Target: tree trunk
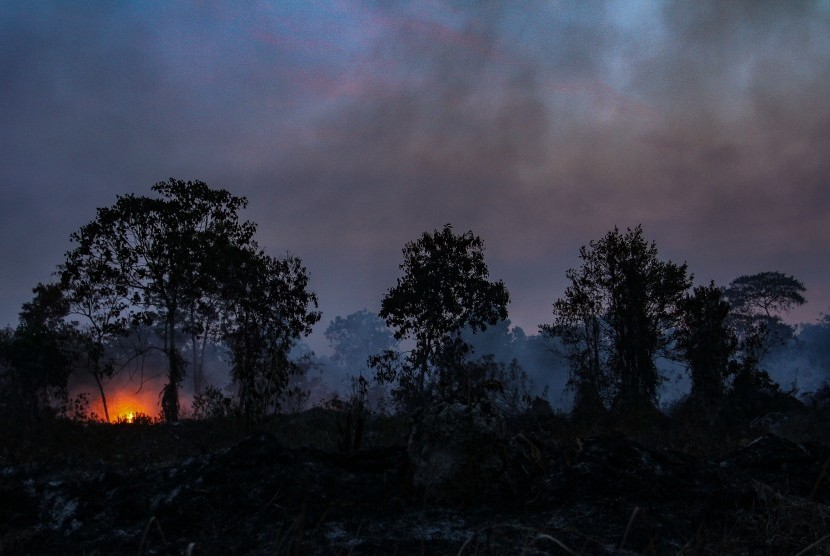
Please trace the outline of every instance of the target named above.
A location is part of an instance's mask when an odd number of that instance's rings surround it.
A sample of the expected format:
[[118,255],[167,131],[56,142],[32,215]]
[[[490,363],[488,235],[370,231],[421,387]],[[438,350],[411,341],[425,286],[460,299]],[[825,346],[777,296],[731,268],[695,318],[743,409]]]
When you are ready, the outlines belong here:
[[175,309],[171,309],[167,316],[165,341],[169,367],[168,378],[168,383],[163,387],[161,404],[164,420],[170,423],[179,421],[179,408],[178,389],[182,379],[183,374],[181,368],[175,341]]
[[93,372],[91,373],[95,380],[100,393],[105,419],[108,424],[110,421],[107,402],[105,392],[102,383],[98,374]]

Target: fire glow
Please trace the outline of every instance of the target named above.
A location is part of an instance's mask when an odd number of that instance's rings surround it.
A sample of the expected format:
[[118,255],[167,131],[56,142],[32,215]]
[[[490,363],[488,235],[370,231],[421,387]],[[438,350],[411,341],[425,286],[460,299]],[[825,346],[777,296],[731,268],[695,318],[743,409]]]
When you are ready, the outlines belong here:
[[[69,384],[70,397],[75,397],[84,394],[89,403],[86,414],[92,420],[116,424],[144,424],[156,422],[160,416],[160,393],[167,381],[163,373],[157,372],[152,376],[124,372],[119,373],[103,384],[106,400],[107,411],[105,413],[98,385],[79,374],[75,382]],[[186,414],[192,403],[192,393],[182,390],[179,394],[180,407]]]
[[147,418],[152,419],[157,417],[159,413],[159,393],[165,382],[161,379],[145,380],[143,384],[136,380],[131,380],[127,374],[123,376],[118,376],[104,385],[108,413],[104,411],[104,406],[97,388],[87,384],[74,386],[71,391],[77,393],[86,392],[89,400],[89,409],[91,416],[95,419],[111,423],[127,423],[146,422]]
[[[110,423],[134,423],[137,416],[145,416],[154,417],[158,412],[157,398],[158,394],[153,392],[145,387],[138,391],[128,386],[123,386],[119,388],[112,388],[108,394],[108,404]],[[95,411],[103,417],[103,410],[99,400]]]

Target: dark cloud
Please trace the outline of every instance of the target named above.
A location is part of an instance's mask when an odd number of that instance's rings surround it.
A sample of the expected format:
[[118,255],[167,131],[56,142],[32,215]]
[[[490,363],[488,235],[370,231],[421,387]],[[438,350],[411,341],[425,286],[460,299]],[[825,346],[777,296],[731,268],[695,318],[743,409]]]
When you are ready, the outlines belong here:
[[306,260],[328,318],[377,304],[394,281],[403,243],[447,222],[483,235],[493,273],[513,289],[512,320],[529,330],[548,318],[550,303],[562,291],[565,269],[576,263],[577,248],[614,227],[641,224],[667,256],[688,261],[700,280],[728,281],[740,274],[775,269],[805,280],[813,304],[800,317],[811,320],[830,305],[827,275],[830,190],[830,11],[823,2],[501,2],[355,2],[343,0],[323,6],[294,2],[245,6],[212,2],[116,4],[10,3],[0,17],[0,121],[0,231],[3,235],[0,314],[9,323],[37,280],[46,280],[68,245],[68,235],[121,192],[147,192],[153,183],[171,176],[202,179],[251,198],[247,216],[260,223],[260,242],[277,255],[289,250]]

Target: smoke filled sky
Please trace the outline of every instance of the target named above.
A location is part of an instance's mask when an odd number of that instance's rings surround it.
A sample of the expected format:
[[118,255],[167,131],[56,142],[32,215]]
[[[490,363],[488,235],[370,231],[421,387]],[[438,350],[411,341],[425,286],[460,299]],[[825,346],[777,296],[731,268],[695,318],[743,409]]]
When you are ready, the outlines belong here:
[[403,244],[447,223],[483,236],[492,277],[503,279],[511,292],[510,318],[531,333],[550,318],[551,302],[565,291],[565,270],[577,264],[578,247],[614,228],[642,225],[665,259],[688,262],[698,282],[727,283],[738,275],[776,269],[804,280],[810,303],[791,318],[812,323],[830,303],[830,1],[457,1],[365,2],[357,0],[228,2],[201,1],[81,2],[3,1],[0,14],[0,324],[13,323],[36,282],[47,281],[69,246],[69,234],[94,217],[96,207],[113,204],[118,193],[150,194],[151,184],[168,178],[199,179],[250,199],[244,217],[259,223],[258,241],[272,254],[294,253],[306,262],[324,314],[317,335],[333,317],[365,308],[377,311],[384,292],[396,282]]

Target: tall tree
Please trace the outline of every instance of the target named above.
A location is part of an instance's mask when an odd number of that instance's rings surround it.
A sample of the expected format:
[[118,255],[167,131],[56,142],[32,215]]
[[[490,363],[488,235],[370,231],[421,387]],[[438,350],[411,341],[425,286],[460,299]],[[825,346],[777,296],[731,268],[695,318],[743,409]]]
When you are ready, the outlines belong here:
[[782,315],[807,302],[803,295],[806,290],[802,282],[792,276],[779,272],[763,272],[758,274],[740,276],[731,282],[725,291],[725,295],[732,307],[732,321],[741,341],[741,347],[745,358],[756,364],[775,345],[785,342],[791,335],[793,329],[782,321]]
[[126,336],[131,328],[129,311],[130,305],[126,283],[119,279],[120,269],[116,269],[105,258],[98,258],[104,253],[92,252],[86,257],[74,252],[61,267],[60,289],[67,305],[68,316],[74,319],[78,362],[94,380],[99,392],[106,422],[111,421],[104,384],[115,375],[117,364],[106,347],[121,337]]
[[574,390],[573,414],[580,417],[593,417],[605,412],[611,382],[607,367],[607,361],[609,348],[607,324],[605,318],[607,309],[604,303],[604,295],[597,282],[588,278],[593,273],[583,266],[582,277],[578,269],[570,269],[565,273],[570,282],[563,297],[555,301],[553,305],[554,323],[540,326],[541,332],[547,336],[560,338],[570,370],[569,386]]
[[655,408],[657,403],[657,389],[661,381],[655,362],[657,355],[666,351],[671,341],[670,331],[676,324],[678,303],[691,284],[686,265],[659,260],[656,244],[645,241],[641,225],[622,234],[616,227],[599,240],[593,241],[580,249],[581,266],[568,272],[570,284],[563,298],[554,304],[555,323],[547,330],[561,336],[565,344],[571,346],[571,360],[578,400],[593,407],[598,404],[597,397],[605,383],[613,381],[615,388],[613,403],[619,409]]
[[481,330],[506,318],[509,293],[502,281],[490,281],[484,257],[484,245],[482,239],[469,231],[459,235],[454,233],[451,225],[447,224],[443,229],[425,233],[416,241],[406,244],[403,250],[402,276],[394,287],[389,290],[382,301],[380,315],[395,332],[396,340],[409,339],[414,340],[414,348],[400,365],[390,365],[396,358],[388,351],[372,360],[379,372],[378,377],[383,380],[398,380],[398,389],[392,393],[411,407],[428,403],[440,385],[442,374],[451,373],[457,365],[462,365],[469,348],[461,337],[462,330],[468,328],[473,331]]
[[71,236],[76,247],[67,254],[63,272],[75,279],[95,279],[100,276],[111,284],[129,306],[128,312],[132,321],[159,322],[164,352],[168,361],[168,381],[161,394],[162,412],[167,421],[176,421],[179,413],[178,390],[184,375],[184,360],[180,353],[178,333],[186,316],[201,298],[214,292],[218,287],[218,277],[223,276],[222,261],[229,249],[251,244],[255,228],[253,223],[239,221],[238,211],[246,206],[247,201],[224,190],[214,190],[201,181],[186,182],[172,179],[158,183],[151,188],[160,196],[152,198],[132,195],[120,196],[112,207],[99,208],[95,219]]
[[731,282],[724,292],[732,307],[730,318],[731,324],[737,335],[740,362],[733,384],[733,391],[744,396],[751,396],[759,387],[763,389],[777,388],[768,374],[760,366],[763,359],[773,347],[785,344],[792,336],[794,328],[783,322],[782,315],[807,302],[804,296],[805,288],[802,282],[792,276],[776,271],[740,276]]
[[59,288],[53,284],[39,284],[34,290],[34,298],[23,305],[18,326],[13,330],[8,328],[0,332],[0,385],[5,400],[0,400],[0,408],[9,411],[11,415],[0,415],[9,427],[12,420],[26,425],[39,420],[45,415],[49,415],[55,402],[65,404],[67,400],[67,381],[73,365],[72,352],[72,329],[65,320],[68,308]]
[[728,322],[730,306],[724,295],[724,290],[712,282],[707,286],[696,287],[691,294],[684,297],[680,305],[681,315],[676,333],[677,344],[687,364],[691,380],[691,398],[700,407],[716,409],[724,394],[724,382],[730,370],[730,361],[737,346],[737,339]]
[[298,339],[309,334],[314,324],[320,320],[316,295],[308,289],[308,272],[297,257],[289,256],[280,260],[253,249],[236,250],[235,258],[226,260],[235,278],[225,284],[224,297],[226,304],[226,334],[232,357],[232,376],[237,385],[241,412],[249,425],[277,408],[279,398],[288,386],[290,375],[301,369],[288,358],[289,351]]

